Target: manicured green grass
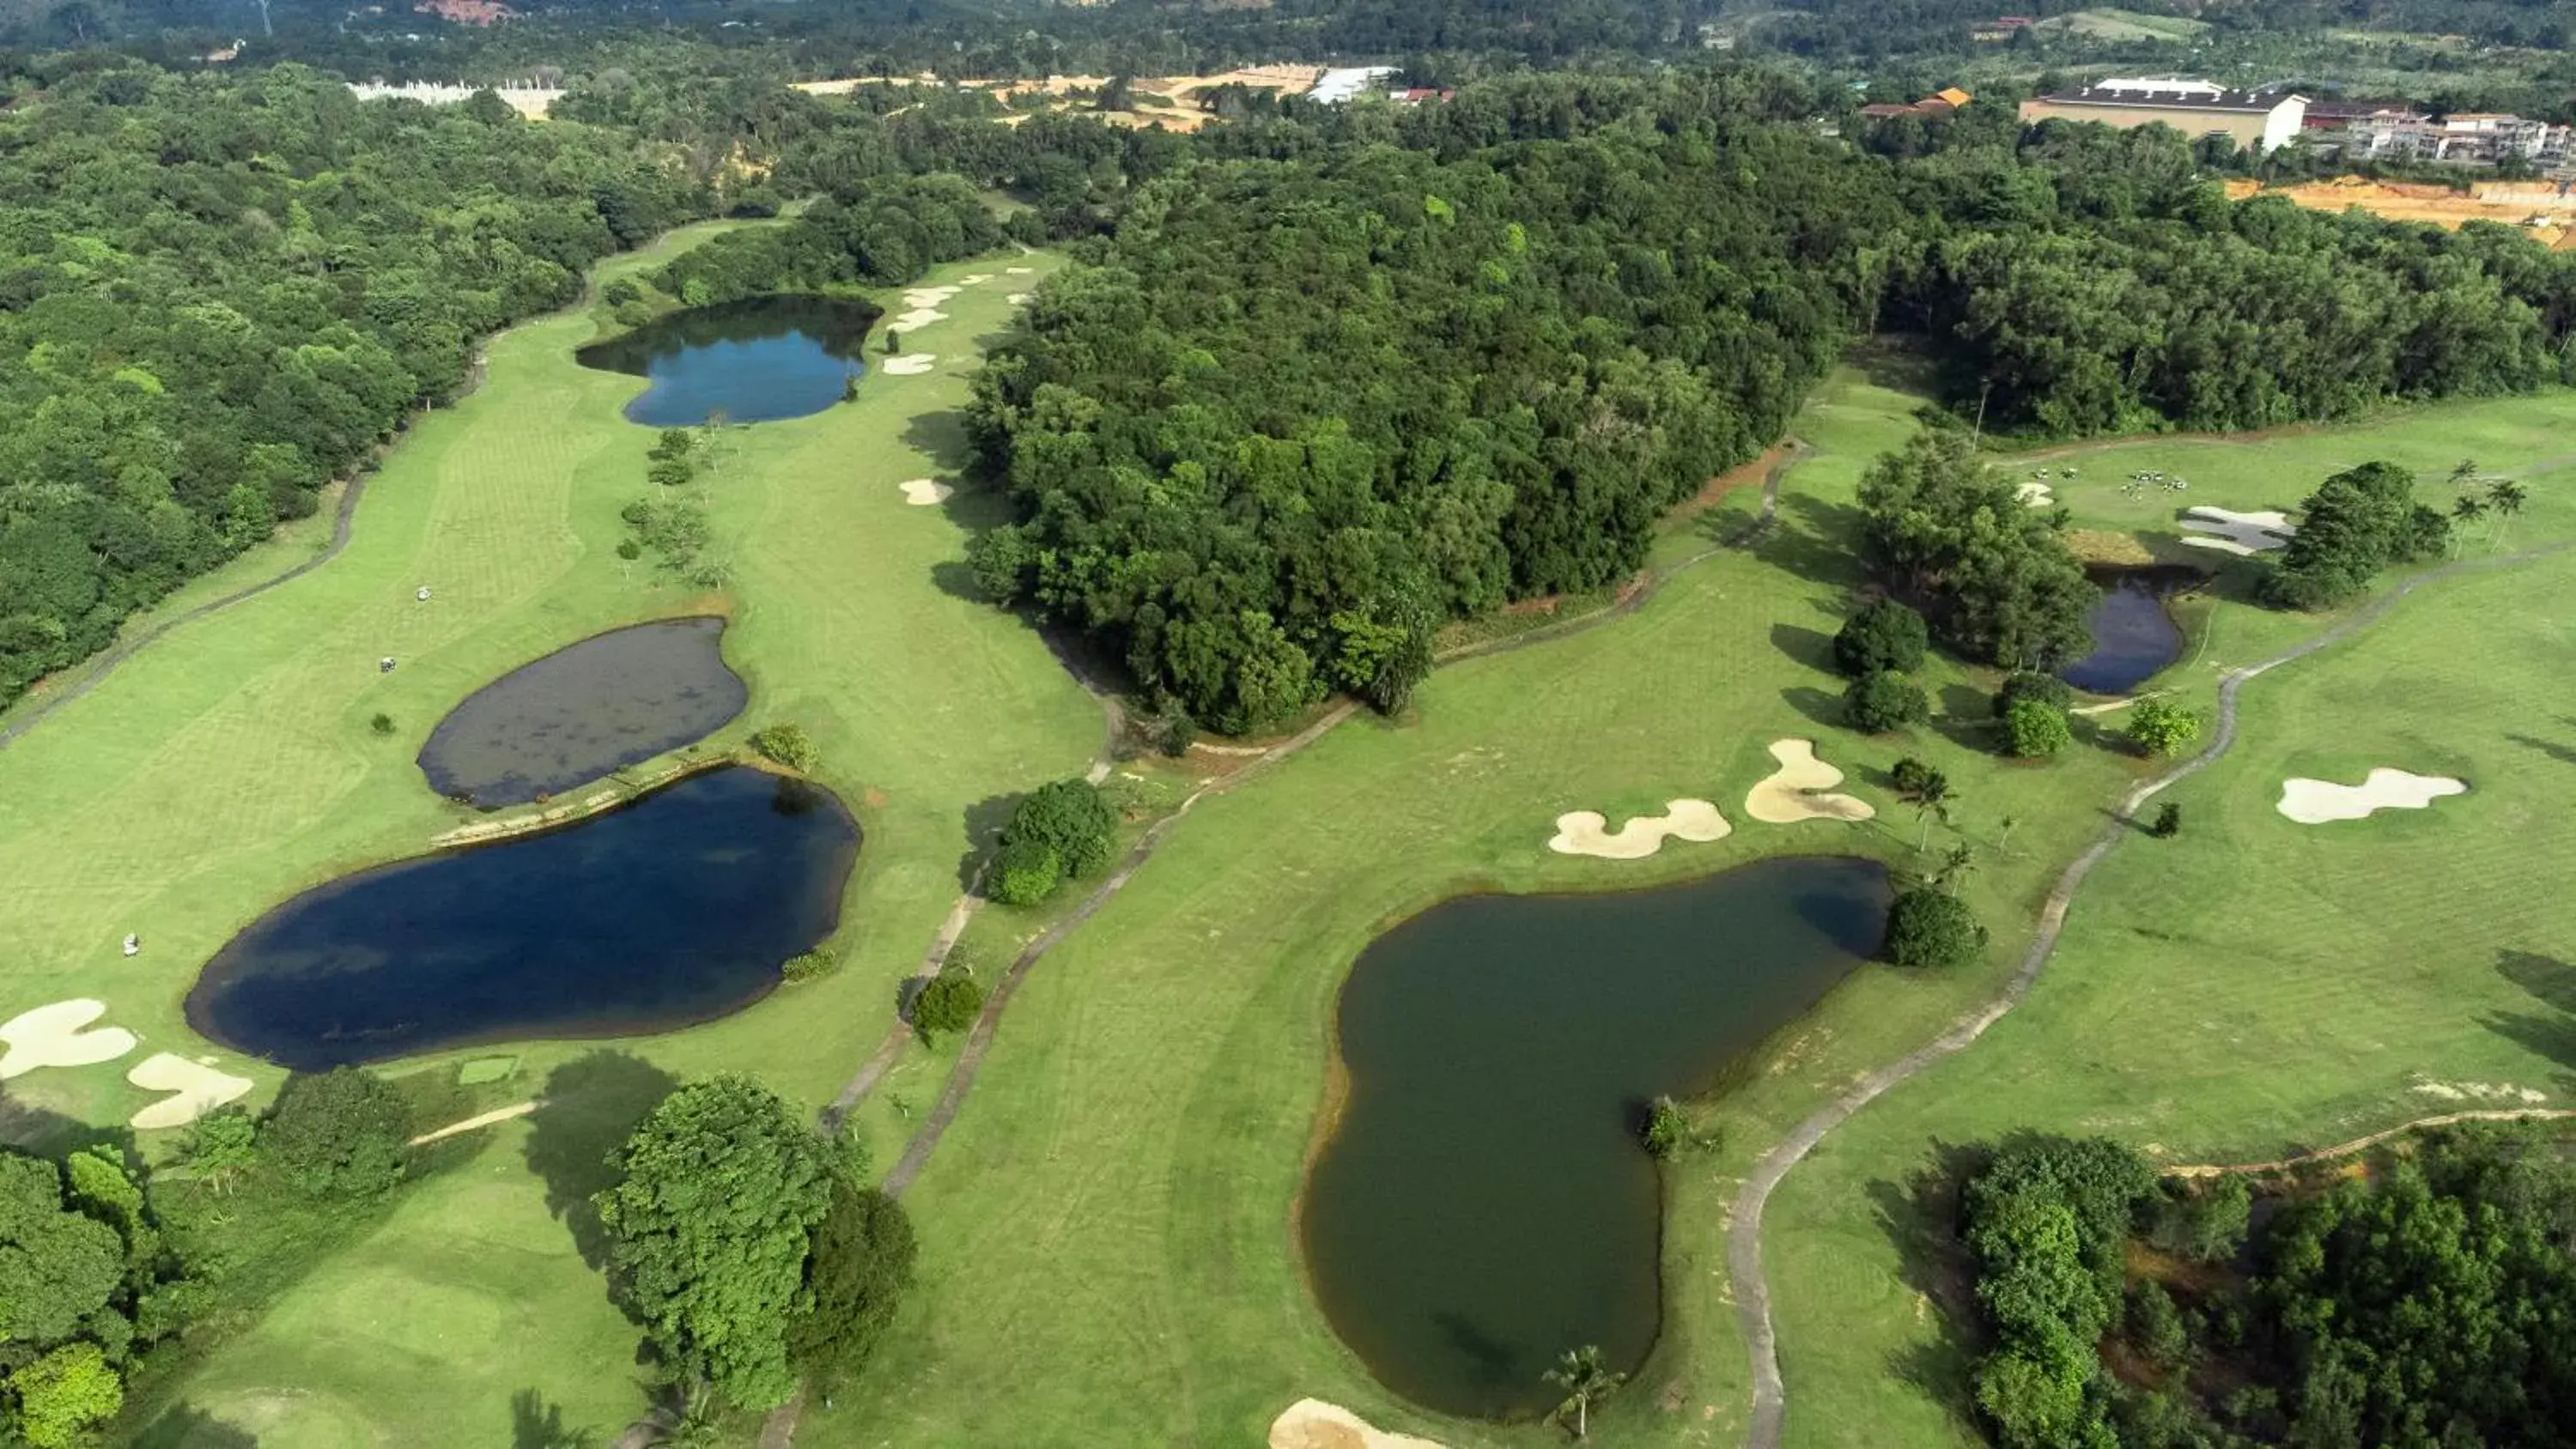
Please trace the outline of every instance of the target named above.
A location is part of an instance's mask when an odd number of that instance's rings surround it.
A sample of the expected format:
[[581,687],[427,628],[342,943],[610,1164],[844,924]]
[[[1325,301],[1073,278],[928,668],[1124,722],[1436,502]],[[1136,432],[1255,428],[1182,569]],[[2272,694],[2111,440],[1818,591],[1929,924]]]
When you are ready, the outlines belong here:
[[[974,498],[936,509],[906,506],[897,483],[955,466],[955,421],[980,344],[1008,326],[1007,293],[1027,288],[1054,258],[1010,256],[946,268],[931,281],[990,273],[906,342],[941,358],[931,375],[868,378],[854,404],[730,434],[722,470],[704,484],[731,587],[700,598],[616,558],[621,506],[644,492],[643,455],[654,434],[619,417],[639,380],[578,368],[570,355],[595,329],[579,312],[536,322],[491,341],[487,384],[455,408],[423,418],[370,484],[349,550],[313,575],[173,634],[0,755],[0,938],[12,946],[7,1011],[92,994],[152,1049],[204,1053],[179,1011],[197,965],[270,904],[358,865],[417,852],[465,815],[428,792],[411,758],[439,715],[485,681],[569,641],[636,618],[713,606],[733,615],[725,653],[752,684],[752,706],[714,748],[779,719],[802,722],[822,749],[821,775],[857,812],[867,839],[843,905],[843,970],[717,1024],[628,1046],[673,1075],[753,1068],[781,1089],[817,1105],[864,1059],[891,1022],[894,983],[913,968],[958,892],[969,812],[988,799],[1080,770],[1101,742],[1101,713],[1021,623],[951,591]],[[571,1422],[620,1427],[644,1402],[631,1367],[635,1337],[549,1207],[522,1144],[606,1103],[578,1103],[495,1129],[472,1164],[420,1186],[368,1241],[323,1263],[256,1328],[201,1366],[182,1393],[279,1443],[493,1444],[508,1432],[511,1393],[532,1388],[567,1405]],[[9,1083],[13,1100],[113,1124],[152,1099],[121,1080],[127,1063],[33,1073]],[[579,1043],[514,1048],[529,1091],[557,1091],[556,1069],[593,1049]],[[714,229],[699,228],[604,268],[606,277],[647,265]],[[146,950],[124,959],[115,945],[139,930]],[[368,728],[379,710],[397,721],[391,739]],[[221,1057],[271,1087],[276,1072]],[[425,1064],[448,1074],[469,1050]]]

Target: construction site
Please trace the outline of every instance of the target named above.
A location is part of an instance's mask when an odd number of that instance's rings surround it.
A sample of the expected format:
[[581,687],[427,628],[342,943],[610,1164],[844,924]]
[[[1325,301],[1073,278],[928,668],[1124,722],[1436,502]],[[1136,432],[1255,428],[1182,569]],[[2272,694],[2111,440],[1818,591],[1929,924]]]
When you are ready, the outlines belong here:
[[2305,208],[2333,212],[2357,208],[2379,216],[2455,229],[2468,221],[2488,221],[2525,228],[2534,239],[2555,250],[2576,250],[2576,200],[2568,183],[2535,181],[2479,181],[2463,189],[2437,184],[2381,181],[2357,176],[2268,187],[2247,178],[2226,183],[2229,197],[2240,200],[2257,194],[2282,196]]

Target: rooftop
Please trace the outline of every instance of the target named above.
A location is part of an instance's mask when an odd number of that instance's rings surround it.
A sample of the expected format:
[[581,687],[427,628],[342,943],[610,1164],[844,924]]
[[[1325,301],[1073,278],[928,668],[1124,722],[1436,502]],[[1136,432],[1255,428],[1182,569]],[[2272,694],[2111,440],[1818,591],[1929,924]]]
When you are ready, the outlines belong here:
[[2072,105],[2137,106],[2198,110],[2264,112],[2290,99],[2304,99],[2285,92],[2228,90],[2206,81],[2182,79],[2108,78],[2076,90],[2051,94],[2041,98],[2049,103]]

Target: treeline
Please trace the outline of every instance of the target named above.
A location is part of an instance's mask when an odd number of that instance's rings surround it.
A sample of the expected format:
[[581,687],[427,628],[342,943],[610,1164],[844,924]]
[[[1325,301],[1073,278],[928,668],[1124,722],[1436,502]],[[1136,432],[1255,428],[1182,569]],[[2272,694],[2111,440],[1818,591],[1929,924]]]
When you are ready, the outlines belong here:
[[792,220],[723,235],[682,253],[655,275],[655,284],[692,307],[781,291],[820,291],[845,284],[896,285],[917,279],[932,265],[993,250],[1010,237],[976,188],[954,176],[902,177],[862,181],[846,199],[823,199]]
[[450,399],[464,384],[479,335],[573,299],[591,262],[712,206],[652,150],[587,126],[527,124],[497,105],[440,109],[357,102],[339,82],[289,66],[239,78],[182,77],[132,65],[100,70],[12,72],[18,99],[0,117],[0,421],[0,703],[103,646],[128,615],[314,507],[318,488],[353,469],[418,406]]
[[2512,1129],[2444,1131],[2365,1175],[2287,1194],[2257,1228],[2245,1179],[2161,1183],[2145,1159],[2110,1141],[2023,1136],[1996,1148],[1964,1185],[1961,1232],[1977,1266],[1976,1294],[1995,1344],[1974,1372],[1976,1405],[2004,1449],[2244,1449],[2273,1443],[2324,1449],[2390,1446],[2516,1445],[2547,1449],[2576,1442],[2576,1250],[2576,1166],[2546,1133]]
[[970,417],[985,464],[1007,481],[1026,521],[980,537],[972,561],[987,588],[1105,638],[1159,703],[1231,732],[1282,719],[1335,688],[1395,707],[1428,664],[1431,630],[1512,599],[1598,587],[1637,568],[1660,513],[1768,444],[1874,306],[1867,238],[1902,222],[1873,165],[1806,134],[1703,114],[1674,137],[1610,128],[1569,143],[1510,142],[1449,163],[1412,149],[1350,147],[1295,161],[1217,161],[1141,190],[1101,263],[1050,287],[1028,313],[1028,338],[996,355],[981,379]]
[[2160,127],[2121,132],[2054,121],[1999,142],[1968,141],[1899,165],[1895,181],[1922,222],[1892,271],[1888,321],[1931,334],[1954,375],[1953,404],[1983,410],[1987,426],[2064,436],[2165,427],[2229,430],[2340,418],[2391,400],[2521,392],[2576,375],[2576,256],[2546,251],[2504,226],[2473,223],[2456,232],[2355,214],[2327,215],[2272,197],[2229,203],[2180,133]]

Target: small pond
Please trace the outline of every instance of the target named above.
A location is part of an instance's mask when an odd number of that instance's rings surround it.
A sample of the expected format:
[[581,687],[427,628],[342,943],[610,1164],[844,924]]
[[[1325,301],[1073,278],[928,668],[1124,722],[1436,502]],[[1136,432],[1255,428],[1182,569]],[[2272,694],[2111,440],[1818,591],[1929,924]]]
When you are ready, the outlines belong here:
[[433,790],[487,809],[533,801],[602,778],[615,770],[703,738],[742,713],[748,687],[721,659],[722,618],[688,617],[622,628],[583,640],[522,667],[471,694],[435,726],[417,760]]
[[613,339],[581,349],[576,358],[585,366],[649,378],[653,385],[624,408],[628,420],[656,427],[698,426],[719,410],[735,422],[761,422],[803,416],[824,410],[843,399],[849,378],[861,373],[862,344],[880,312],[856,300],[804,295],[761,296],[673,313]]
[[189,1024],[212,1041],[302,1071],[490,1041],[618,1036],[668,1030],[724,1016],[756,1001],[779,983],[781,963],[831,934],[860,842],[856,822],[829,792],[741,765],[691,775],[627,807],[554,830],[375,867],[301,894],[258,919],[209,962],[185,1002]]
[[1340,995],[1337,1037],[1349,1095],[1307,1182],[1299,1219],[1310,1280],[1333,1327],[1384,1384],[1427,1409],[1499,1419],[1545,1412],[1559,1397],[1541,1377],[1568,1349],[1594,1343],[1616,1371],[1641,1364],[1660,1328],[1661,1180],[1638,1135],[1652,1097],[1703,1093],[1753,1046],[1809,1009],[1879,944],[1891,888],[1881,865],[1845,857],[1767,860],[1686,885],[1617,894],[1465,897],[1433,908],[1380,937],[1361,955]]
[[2104,695],[2126,695],[2174,661],[2180,654],[2185,640],[2168,607],[2167,599],[2202,583],[2206,576],[2188,567],[2105,569],[2093,574],[2105,593],[2088,615],[2088,627],[2095,645],[2092,653],[2061,671],[2061,677],[2078,690]]

